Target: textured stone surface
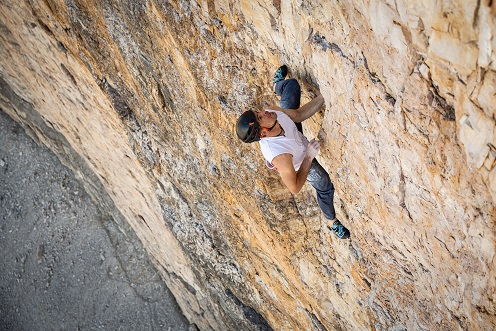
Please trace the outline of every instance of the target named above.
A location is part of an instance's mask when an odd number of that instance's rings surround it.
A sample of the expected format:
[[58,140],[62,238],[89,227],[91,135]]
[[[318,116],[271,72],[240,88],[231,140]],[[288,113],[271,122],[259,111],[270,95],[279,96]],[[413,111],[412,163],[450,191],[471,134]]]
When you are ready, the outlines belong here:
[[[55,152],[77,173],[97,201],[110,211],[123,216],[136,231],[189,320],[201,329],[354,330],[492,330],[496,327],[495,207],[496,196],[494,94],[495,3],[484,1],[325,1],[198,1],[4,1],[0,6],[0,105]],[[267,170],[256,146],[240,144],[233,133],[234,121],[244,109],[277,102],[270,89],[272,73],[283,62],[307,88],[320,88],[327,106],[304,126],[310,137],[317,136],[323,141],[319,159],[335,183],[339,219],[351,229],[352,241],[338,241],[325,228],[310,187],[293,197],[275,174]]]
[[0,108],[0,218],[0,297],[0,330],[7,330],[165,330],[188,331],[188,324],[167,288],[150,261],[139,240],[124,219],[113,219],[107,214],[102,215],[69,170],[44,146],[38,146]]

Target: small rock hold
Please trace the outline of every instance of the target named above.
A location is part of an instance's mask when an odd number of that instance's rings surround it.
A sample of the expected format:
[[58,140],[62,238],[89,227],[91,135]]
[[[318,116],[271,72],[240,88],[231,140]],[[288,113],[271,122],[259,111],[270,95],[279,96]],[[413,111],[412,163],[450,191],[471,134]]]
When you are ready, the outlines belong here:
[[429,68],[426,64],[422,63],[419,67],[418,69],[420,73],[425,80],[430,80],[430,72]]
[[2,159],[0,159],[0,167],[4,167],[5,165],[5,161]]

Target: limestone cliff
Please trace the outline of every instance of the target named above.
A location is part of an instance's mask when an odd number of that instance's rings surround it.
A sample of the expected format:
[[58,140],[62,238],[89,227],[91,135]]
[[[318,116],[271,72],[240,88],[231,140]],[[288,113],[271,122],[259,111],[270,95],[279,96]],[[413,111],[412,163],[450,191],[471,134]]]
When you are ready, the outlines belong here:
[[[123,217],[134,228],[188,318],[203,330],[493,330],[496,326],[495,204],[496,194],[495,88],[496,84],[496,4],[487,0],[426,1],[396,0],[304,1],[272,1],[44,0],[3,0],[0,4],[0,107],[51,149],[80,177],[96,201],[115,217]],[[239,143],[233,131],[235,120],[243,110],[277,102],[271,90],[272,73],[282,63],[289,65],[293,77],[305,83],[304,101],[309,101],[308,89],[319,89],[325,98],[325,108],[304,126],[308,136],[322,139],[322,148],[318,158],[335,181],[338,216],[352,231],[351,241],[339,241],[325,227],[310,186],[295,197],[286,190],[275,172],[266,169],[257,146]]]

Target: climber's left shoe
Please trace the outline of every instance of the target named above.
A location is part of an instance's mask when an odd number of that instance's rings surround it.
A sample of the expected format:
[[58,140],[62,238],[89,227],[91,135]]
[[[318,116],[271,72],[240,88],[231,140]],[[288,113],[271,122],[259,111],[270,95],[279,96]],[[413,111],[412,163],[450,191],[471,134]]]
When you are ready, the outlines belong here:
[[340,221],[338,220],[337,220],[333,223],[332,228],[328,226],[330,230],[334,232],[340,239],[346,239],[350,237],[350,233],[348,229],[342,225]]
[[278,83],[280,81],[284,80],[288,73],[288,69],[286,65],[283,65],[277,69],[274,75],[273,80],[274,83]]

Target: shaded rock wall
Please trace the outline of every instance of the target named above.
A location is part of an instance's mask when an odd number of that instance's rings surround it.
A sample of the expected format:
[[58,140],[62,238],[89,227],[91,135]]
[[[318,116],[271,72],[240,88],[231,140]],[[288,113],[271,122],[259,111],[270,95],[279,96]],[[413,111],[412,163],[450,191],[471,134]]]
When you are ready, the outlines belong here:
[[[495,201],[496,195],[494,95],[496,75],[495,58],[495,4],[487,1],[303,1],[95,1],[77,0],[57,1],[20,0],[0,3],[0,106],[61,157],[86,184],[89,193],[115,217],[125,217],[140,238],[188,318],[203,330],[243,329],[310,330],[428,330],[491,330],[496,326]],[[352,241],[339,241],[326,230],[310,186],[295,197],[286,190],[276,174],[266,169],[257,146],[239,144],[233,130],[235,119],[245,109],[277,102],[270,89],[272,73],[282,62],[290,65],[292,75],[304,83],[303,100],[309,101],[308,89],[319,87],[327,106],[304,126],[308,136],[323,140],[319,159],[335,182],[338,217],[352,230]]]

